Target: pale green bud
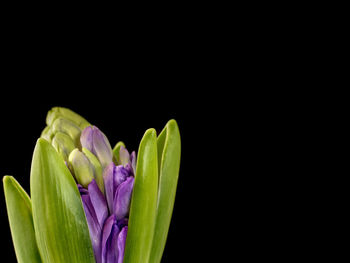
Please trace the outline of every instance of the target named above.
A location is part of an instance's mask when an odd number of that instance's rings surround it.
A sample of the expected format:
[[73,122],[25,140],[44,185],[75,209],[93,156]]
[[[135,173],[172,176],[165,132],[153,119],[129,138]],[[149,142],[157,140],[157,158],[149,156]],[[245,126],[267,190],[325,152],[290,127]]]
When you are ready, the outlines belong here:
[[51,143],[54,136],[54,134],[51,128],[52,127],[47,126],[42,132],[40,137],[45,139],[46,140]]
[[76,146],[76,147],[80,147],[80,141],[81,129],[73,122],[69,120],[59,117],[53,123],[51,128],[53,133],[60,132],[64,133],[70,136]]
[[61,132],[57,132],[54,136],[52,140],[52,144],[53,146],[56,150],[63,158],[66,162],[68,159],[69,155],[75,148],[74,142],[72,140],[67,134]]
[[104,188],[103,171],[101,164],[95,155],[93,154],[87,149],[83,147],[82,150],[82,151],[89,160],[91,164],[94,168],[94,177],[96,181],[96,182],[100,189],[103,194],[105,190]]
[[125,144],[121,141],[117,143],[113,149],[113,159],[116,163],[120,165],[121,164],[120,155],[120,148],[121,146],[125,147]]
[[73,150],[69,156],[69,162],[74,172],[75,177],[78,183],[82,185],[83,187],[87,188],[89,184],[94,178],[94,169],[91,163],[84,153],[83,153],[77,149],[77,148]]
[[78,126],[83,130],[85,128],[90,125],[89,122],[82,117],[76,113],[66,108],[60,107],[54,107],[49,111],[47,115],[46,122],[48,126],[51,126],[56,119],[60,117],[71,121],[77,125]]

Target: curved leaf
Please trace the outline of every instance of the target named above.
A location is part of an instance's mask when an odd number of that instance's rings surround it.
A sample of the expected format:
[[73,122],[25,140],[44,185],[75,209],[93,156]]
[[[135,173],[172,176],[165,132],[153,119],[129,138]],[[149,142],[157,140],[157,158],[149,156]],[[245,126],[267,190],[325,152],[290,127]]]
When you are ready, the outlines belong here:
[[155,263],[160,262],[164,249],[170,224],[175,198],[179,172],[181,147],[180,135],[178,126],[175,120],[170,120],[160,134],[157,140],[158,150],[159,178],[158,200],[157,205],[157,213],[156,217],[155,230],[150,258],[150,262]]
[[147,263],[150,255],[152,242],[154,231],[154,226],[156,211],[157,200],[158,178],[157,146],[156,137],[156,131],[153,129],[148,129],[145,133],[142,139],[139,147],[134,186],[130,210],[130,214],[126,244],[125,250],[124,263]]
[[90,238],[89,231],[80,195],[75,182],[68,169],[62,159],[51,145],[45,139],[38,139],[34,152],[31,170],[31,190],[34,226],[38,246],[44,262],[87,263],[94,263],[95,261]]
[[20,263],[38,263],[42,262],[36,242],[33,222],[32,213],[32,207],[30,199],[28,195],[15,179],[11,176],[5,176],[3,179],[5,197],[7,209],[11,232],[16,254],[17,260]]

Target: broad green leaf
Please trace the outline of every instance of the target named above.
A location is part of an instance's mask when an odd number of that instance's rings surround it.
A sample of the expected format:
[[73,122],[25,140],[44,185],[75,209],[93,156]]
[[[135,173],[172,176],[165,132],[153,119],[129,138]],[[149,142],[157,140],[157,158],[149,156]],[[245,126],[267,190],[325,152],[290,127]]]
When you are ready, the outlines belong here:
[[34,226],[37,242],[41,256],[44,262],[53,263],[95,263],[88,227],[80,195],[74,180],[63,160],[51,145],[45,139],[38,139],[34,152],[31,170],[31,190]]
[[36,242],[33,222],[32,213],[32,207],[30,199],[28,195],[15,179],[11,176],[5,176],[3,180],[6,203],[11,232],[17,259],[18,263],[38,263],[42,262]]
[[136,173],[130,209],[130,213],[127,238],[125,250],[124,263],[147,263],[150,255],[152,242],[154,231],[154,227],[156,212],[157,199],[158,179],[157,145],[156,136],[156,131],[153,129],[148,129],[145,133],[141,141],[138,152],[138,157],[136,169]]
[[150,262],[155,263],[160,262],[165,246],[171,219],[175,199],[180,163],[181,143],[179,130],[175,120],[170,120],[160,134],[157,140],[158,150],[159,178],[158,200],[157,205],[157,213],[156,217],[155,230],[150,258]]
[[113,149],[113,153],[115,160],[117,164],[120,164],[120,160],[119,151],[121,146],[125,147],[125,144],[121,141],[117,143]]

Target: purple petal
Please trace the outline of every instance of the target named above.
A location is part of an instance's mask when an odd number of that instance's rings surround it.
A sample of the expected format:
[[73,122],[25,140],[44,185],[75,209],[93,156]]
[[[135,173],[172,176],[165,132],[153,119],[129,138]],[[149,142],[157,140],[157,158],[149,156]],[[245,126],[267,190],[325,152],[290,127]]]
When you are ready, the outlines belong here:
[[98,158],[101,164],[103,169],[111,162],[112,162],[113,153],[109,142],[107,138],[97,127],[93,126],[87,126],[83,131],[80,138],[81,143],[82,147],[86,148]]
[[[125,181],[129,174],[127,169],[125,169],[123,165],[118,165],[120,166],[116,166],[114,180],[114,187],[115,191],[119,185]],[[115,194],[115,192],[113,193]]]
[[77,184],[78,189],[80,193],[80,195],[84,195],[88,194],[88,190],[84,188],[84,187],[79,184]]
[[133,170],[134,175],[136,172],[136,153],[137,152],[133,151],[130,157],[130,160]]
[[113,212],[113,205],[114,191],[115,193],[114,186],[114,176],[115,166],[113,162],[111,162],[106,168],[103,173],[103,177],[104,181],[106,198],[109,210],[112,215]]
[[95,257],[97,263],[100,263],[101,253],[101,234],[102,230],[100,226],[95,212],[91,201],[89,195],[84,195],[80,198],[82,198],[83,205],[88,225],[89,229],[90,237]]
[[117,263],[118,257],[118,253],[117,244],[118,240],[119,228],[116,226],[118,225],[113,225],[112,230],[106,245],[106,262],[109,263]]
[[[112,240],[110,238],[112,233],[112,238],[113,240],[113,236],[117,233],[119,233],[119,229],[116,223],[116,217],[115,215],[111,215],[106,221],[103,229],[102,240],[102,244],[101,242],[102,248],[102,263],[109,263],[111,262],[107,261],[107,255],[110,256],[109,254],[111,249],[111,244],[110,244]],[[110,261],[113,262],[115,261]]]
[[95,154],[93,151],[93,128],[91,126],[88,126],[82,131],[81,135],[80,140],[82,147],[86,148],[91,152]]
[[127,149],[123,146],[121,146],[119,151],[119,155],[120,163],[121,165],[125,165],[129,162],[130,156],[130,155]]
[[102,263],[106,263],[107,246],[107,242],[114,224],[115,224],[116,220],[116,219],[115,215],[111,215],[106,221],[103,229],[102,238],[102,244],[101,242],[102,250]]
[[124,253],[126,240],[128,227],[126,225],[120,232],[118,238],[117,246],[118,254],[118,259],[117,263],[123,263]]
[[108,210],[106,200],[104,197],[95,180],[93,179],[91,183],[89,184],[88,189],[90,197],[91,202],[94,208],[98,221],[99,224],[101,228],[102,229],[104,222],[106,219],[108,215]]
[[130,163],[127,163],[125,166],[125,168],[127,172],[128,176],[133,176],[134,175],[132,167]]
[[129,212],[130,203],[133,187],[134,179],[132,176],[128,177],[126,181],[119,185],[115,195],[114,202],[114,207],[113,211],[116,216],[118,220],[127,216]]
[[96,127],[94,127],[93,136],[93,152],[97,157],[101,163],[102,167],[103,168],[104,168],[109,165],[112,161],[113,156],[112,149],[108,140],[106,136]]
[[117,220],[117,224],[119,228],[120,229],[121,229],[126,226],[128,226],[128,220],[127,218],[123,218],[119,220]]

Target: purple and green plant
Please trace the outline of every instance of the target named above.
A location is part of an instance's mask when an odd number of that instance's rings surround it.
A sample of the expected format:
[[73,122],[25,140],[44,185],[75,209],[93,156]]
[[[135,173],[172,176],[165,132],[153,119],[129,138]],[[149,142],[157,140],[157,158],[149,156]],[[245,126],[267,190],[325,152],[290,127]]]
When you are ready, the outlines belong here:
[[3,180],[6,203],[12,237],[17,259],[21,263],[51,262],[80,263],[157,263],[161,261],[169,229],[174,204],[179,171],[181,146],[179,129],[175,120],[170,120],[158,136],[155,129],[148,129],[141,140],[137,153],[128,151],[123,142],[118,142],[113,149],[104,133],[75,112],[61,107],[54,107],[47,113],[46,126],[36,144],[32,160],[30,179],[30,197],[12,176],[4,176]]

